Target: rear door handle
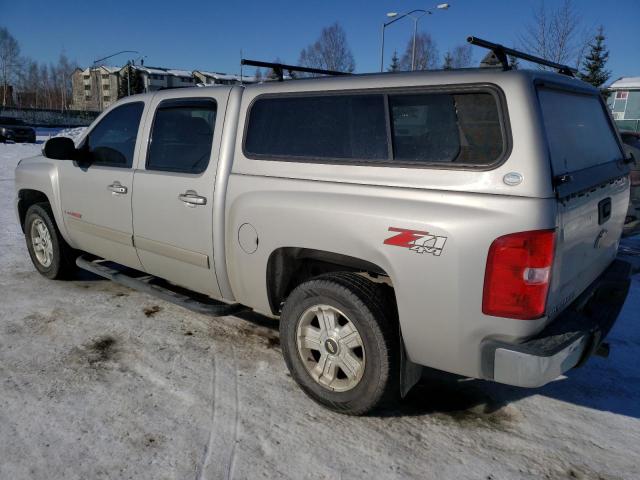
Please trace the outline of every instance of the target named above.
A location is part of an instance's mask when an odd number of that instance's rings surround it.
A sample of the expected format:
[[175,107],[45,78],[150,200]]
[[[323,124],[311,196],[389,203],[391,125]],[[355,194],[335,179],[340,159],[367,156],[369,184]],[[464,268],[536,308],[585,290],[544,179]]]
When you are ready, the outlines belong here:
[[189,206],[197,206],[206,205],[207,201],[206,197],[200,196],[193,190],[189,190],[184,193],[177,196],[180,200],[185,203]]
[[116,181],[110,185],[106,186],[108,190],[115,194],[126,194],[128,191],[127,187],[122,185],[117,181]]

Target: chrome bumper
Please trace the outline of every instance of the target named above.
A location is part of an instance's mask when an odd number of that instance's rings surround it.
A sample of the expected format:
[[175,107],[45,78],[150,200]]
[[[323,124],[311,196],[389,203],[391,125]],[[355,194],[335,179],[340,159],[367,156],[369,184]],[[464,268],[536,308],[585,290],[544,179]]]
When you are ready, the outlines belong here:
[[630,286],[631,266],[627,263],[616,259],[601,276],[556,319],[538,335],[522,343],[515,344],[489,339],[483,345],[483,356],[482,360],[484,377],[497,382],[522,387],[540,387],[553,380],[572,368],[582,365],[599,347],[615,322],[624,303]]

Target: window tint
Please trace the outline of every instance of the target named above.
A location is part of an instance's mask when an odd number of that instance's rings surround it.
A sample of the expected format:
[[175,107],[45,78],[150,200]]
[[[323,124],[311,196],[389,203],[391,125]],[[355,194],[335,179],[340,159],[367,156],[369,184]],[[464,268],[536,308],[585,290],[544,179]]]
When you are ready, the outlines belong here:
[[143,102],[137,102],[126,104],[116,108],[106,115],[89,134],[85,146],[93,164],[130,168],[132,164],[135,145],[141,117],[144,106]]
[[541,88],[538,91],[554,174],[559,175],[569,172],[583,169],[600,164],[620,159],[622,154],[615,135],[599,96],[573,93],[557,89]]
[[385,117],[384,96],[378,95],[344,95],[266,98],[258,99],[251,109],[244,150],[251,155],[262,155],[276,157],[300,157],[312,159],[340,159],[378,161],[388,160],[388,149]]
[[173,100],[162,102],[156,112],[152,129],[150,145],[147,160],[147,169],[192,173],[202,173],[207,167],[211,152],[216,115],[216,102],[209,99],[188,100]]
[[394,153],[394,161],[415,163],[446,162],[479,165],[487,165],[498,159],[504,148],[497,104],[494,97],[488,93],[450,94],[437,94],[393,95],[389,96]]
[[[458,163],[468,165],[488,165],[499,159],[505,149],[503,133],[496,99],[491,93],[468,93],[380,94],[308,96],[258,99],[251,108],[245,142],[246,154],[271,157],[275,160],[288,157],[306,159],[382,162],[388,164]],[[392,155],[390,159],[387,124],[391,133]],[[389,102],[389,119],[385,110],[385,101]]]

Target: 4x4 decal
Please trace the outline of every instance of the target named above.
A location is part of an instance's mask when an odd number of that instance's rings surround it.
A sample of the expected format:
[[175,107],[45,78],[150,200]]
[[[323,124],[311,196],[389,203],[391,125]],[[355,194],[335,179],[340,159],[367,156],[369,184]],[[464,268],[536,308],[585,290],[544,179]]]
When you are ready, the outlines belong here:
[[384,244],[407,248],[414,252],[422,254],[429,253],[435,256],[440,256],[448,237],[432,235],[428,232],[391,227],[387,231],[398,233],[384,240]]

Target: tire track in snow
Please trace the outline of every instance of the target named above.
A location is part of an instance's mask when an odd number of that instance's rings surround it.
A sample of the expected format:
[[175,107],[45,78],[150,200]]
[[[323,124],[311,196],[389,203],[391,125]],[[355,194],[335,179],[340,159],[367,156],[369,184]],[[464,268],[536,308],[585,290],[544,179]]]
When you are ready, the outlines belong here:
[[[202,480],[206,477],[203,476],[207,466],[209,464],[211,453],[211,448],[213,443],[215,431],[215,412],[216,404],[215,400],[216,374],[215,370],[216,366],[215,353],[211,357],[211,367],[212,371],[211,384],[211,413],[209,433],[209,437],[205,448],[203,460],[196,471],[196,480]],[[212,342],[212,348],[215,352],[214,344],[216,343]]]
[[[233,478],[236,460],[236,447],[239,425],[238,390],[236,354],[233,346],[227,344],[219,345],[218,342],[212,341],[212,379],[211,396],[212,404],[209,439],[204,452],[203,461],[196,473],[196,480],[205,480],[220,479],[229,480]],[[225,363],[223,358],[231,358],[231,363]]]
[[236,455],[236,445],[238,441],[239,412],[238,397],[238,383],[236,355],[233,346],[231,346],[231,350],[233,362],[234,380],[234,413],[235,411],[234,426],[233,439],[230,456],[229,458],[227,475],[226,479],[231,480],[233,477]]

